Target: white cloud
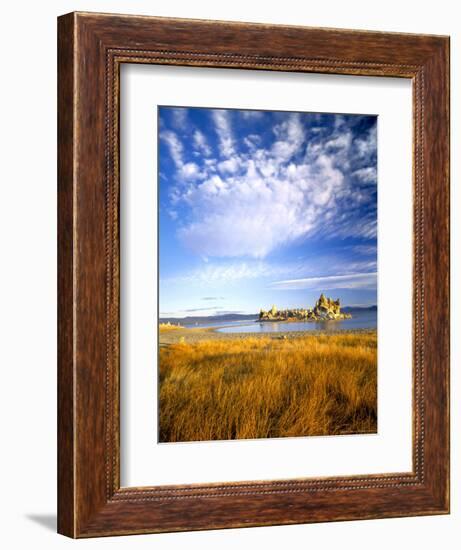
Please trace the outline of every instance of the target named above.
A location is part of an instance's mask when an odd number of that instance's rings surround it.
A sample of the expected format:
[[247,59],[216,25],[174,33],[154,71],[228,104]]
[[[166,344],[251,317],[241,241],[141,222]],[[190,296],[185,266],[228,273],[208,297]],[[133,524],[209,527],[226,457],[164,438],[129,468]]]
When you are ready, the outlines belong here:
[[311,163],[283,164],[269,152],[260,150],[251,157],[243,158],[237,155],[220,163],[221,176],[214,175],[207,178],[202,184],[189,187],[183,199],[191,209],[192,221],[178,229],[178,236],[188,248],[199,255],[214,257],[231,257],[244,256],[263,258],[278,247],[316,230],[327,213],[334,210],[337,199],[341,196],[344,177],[341,171],[334,167],[333,157],[327,154],[321,154]]
[[371,183],[375,184],[377,180],[377,172],[376,167],[368,167],[362,168],[357,170],[352,173],[352,175],[357,177],[361,182],[366,184]]
[[348,248],[352,251],[363,256],[376,256],[377,252],[377,248],[376,244],[372,245],[366,244],[360,244],[358,245],[354,245]]
[[208,289],[218,285],[221,289],[222,284],[230,284],[252,279],[281,277],[291,275],[300,275],[306,272],[303,264],[273,264],[260,260],[249,260],[244,262],[238,261],[230,261],[214,263],[208,263],[202,264],[202,266],[178,276],[161,280],[161,284],[170,283],[189,284],[194,285],[199,284]]
[[255,148],[259,145],[261,141],[261,137],[256,134],[250,134],[243,139],[244,144],[250,149],[254,149]]
[[336,114],[334,117],[334,125],[335,129],[338,129],[345,124],[346,120],[345,116],[344,115]]
[[369,130],[369,131],[367,136],[363,139],[356,139],[354,142],[359,156],[363,158],[376,153],[377,147],[377,136],[376,125]]
[[193,141],[195,146],[198,150],[198,152],[199,152],[206,156],[210,156],[212,152],[211,148],[209,146],[205,136],[200,130],[196,129],[194,132],[193,137]]
[[202,177],[199,167],[196,163],[190,162],[183,164],[180,171],[181,175],[184,179],[196,179],[200,177]]
[[258,278],[269,274],[272,270],[263,262],[238,262],[227,264],[208,264],[175,278],[166,280],[164,282],[201,283],[208,285],[227,283],[239,280]]
[[305,142],[305,135],[303,126],[301,123],[299,114],[295,113],[290,115],[284,122],[275,126],[273,130],[277,140],[272,147],[272,153],[274,156],[276,161],[280,163],[290,160],[292,156],[298,152],[301,147]]
[[183,180],[195,180],[204,176],[197,164],[193,162],[184,162],[183,154],[184,152],[184,148],[176,133],[169,130],[165,130],[160,133],[160,137],[167,145],[172,159],[175,164],[177,171],[177,175]]
[[225,257],[248,256],[256,258],[263,258],[278,246],[306,234],[313,229],[321,210],[326,208],[340,179],[334,171],[330,174],[330,167],[319,167],[316,177],[318,184],[314,183],[314,176],[308,176],[305,180],[291,181],[282,170],[270,177],[264,177],[257,168],[254,161],[249,161],[246,174],[224,179],[216,175],[211,177],[198,186],[191,186],[183,198],[191,208],[193,221],[185,225],[178,230],[179,237],[189,249],[201,255],[216,257]]
[[169,149],[170,154],[177,168],[182,168],[183,164],[183,146],[181,142],[177,136],[173,131],[168,130],[160,131],[160,137],[167,145]]
[[245,120],[256,120],[261,119],[264,115],[264,111],[252,110],[242,110],[244,111],[239,111],[240,116]]
[[234,158],[227,159],[217,164],[219,169],[222,173],[226,173],[233,174],[237,172],[240,166],[240,164],[237,156],[232,157]]
[[220,147],[220,154],[225,157],[229,157],[235,153],[234,148],[234,143],[231,126],[229,111],[223,110],[212,110],[212,118],[215,125],[215,130],[218,136]]
[[187,120],[188,116],[187,117],[188,110],[187,108],[177,107],[179,108],[174,108],[171,110],[172,114],[173,124],[176,128],[180,130],[184,130],[186,128],[187,124]]
[[326,143],[325,146],[328,149],[336,149],[334,148],[341,149],[346,148],[347,150],[350,146],[352,141],[352,136],[351,132],[347,131],[338,135]]
[[337,276],[313,277],[296,279],[279,281],[269,286],[282,290],[304,289],[315,290],[351,289],[364,289],[375,290],[377,285],[377,272],[372,273],[357,273]]
[[[298,113],[287,114],[284,119],[272,127],[273,139],[263,147],[261,136],[251,134],[236,140],[232,132],[230,110],[211,110],[211,115],[218,140],[219,156],[215,157],[203,133],[198,130],[191,132],[194,147],[202,150],[203,156],[194,162],[184,162],[186,147],[172,131],[162,129],[160,136],[166,143],[176,167],[177,185],[173,185],[168,196],[177,213],[182,208],[188,215],[181,215],[176,234],[187,248],[202,258],[232,258],[243,256],[260,260],[282,246],[315,233],[326,238],[356,236],[371,238],[376,237],[376,211],[372,208],[361,219],[359,224],[351,212],[369,203],[373,191],[372,178],[377,175],[371,161],[368,167],[351,172],[350,165],[354,158],[360,157],[359,166],[363,166],[363,155],[373,155],[376,147],[375,131],[370,131],[365,138],[352,140],[352,132],[341,118],[333,129],[326,127],[325,136],[315,135],[311,142],[307,138],[305,128]],[[356,185],[357,179],[368,185]]]

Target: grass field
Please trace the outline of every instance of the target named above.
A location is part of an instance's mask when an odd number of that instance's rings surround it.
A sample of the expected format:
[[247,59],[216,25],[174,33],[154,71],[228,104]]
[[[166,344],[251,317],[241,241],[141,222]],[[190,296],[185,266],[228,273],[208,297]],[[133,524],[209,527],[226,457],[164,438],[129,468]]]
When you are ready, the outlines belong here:
[[172,330],[180,330],[182,327],[178,324],[179,325],[175,325],[168,323],[160,323],[159,326],[159,330],[162,332],[164,332]]
[[323,335],[306,335],[288,338],[253,337],[173,343],[160,348],[159,384],[160,442],[242,439],[364,433],[375,433],[377,429],[377,339],[375,332]]

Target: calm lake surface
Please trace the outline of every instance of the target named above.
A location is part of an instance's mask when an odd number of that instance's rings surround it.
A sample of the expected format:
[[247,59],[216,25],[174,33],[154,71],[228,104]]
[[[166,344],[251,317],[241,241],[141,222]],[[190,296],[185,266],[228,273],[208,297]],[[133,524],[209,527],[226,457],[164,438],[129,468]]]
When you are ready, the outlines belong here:
[[241,326],[255,326],[256,317],[252,320],[233,320],[227,321],[223,320],[219,321],[215,321],[205,320],[200,322],[186,323],[185,322],[183,326],[187,328],[210,328],[229,327],[233,327],[237,328]]
[[209,323],[205,325],[197,325],[203,328],[221,327],[223,328],[217,328],[217,332],[226,333],[260,333],[283,332],[316,331],[330,331],[364,329],[376,329],[377,325],[377,311],[372,311],[368,310],[363,312],[359,311],[352,312],[352,318],[343,320],[316,322],[264,322],[260,323],[256,321],[230,321],[226,323]]

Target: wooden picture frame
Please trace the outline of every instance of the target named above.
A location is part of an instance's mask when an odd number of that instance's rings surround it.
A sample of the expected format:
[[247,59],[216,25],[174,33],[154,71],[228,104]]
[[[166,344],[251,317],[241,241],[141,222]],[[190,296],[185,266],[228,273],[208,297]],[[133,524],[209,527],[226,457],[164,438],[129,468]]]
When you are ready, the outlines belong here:
[[[58,108],[58,267],[58,532],[71,537],[84,537],[422,515],[449,513],[449,37],[189,20],[73,12],[58,19],[59,79]],[[413,176],[414,180],[413,397],[413,471],[379,475],[177,486],[120,487],[119,396],[119,71],[121,63],[137,63],[360,75],[412,78],[414,115]]]

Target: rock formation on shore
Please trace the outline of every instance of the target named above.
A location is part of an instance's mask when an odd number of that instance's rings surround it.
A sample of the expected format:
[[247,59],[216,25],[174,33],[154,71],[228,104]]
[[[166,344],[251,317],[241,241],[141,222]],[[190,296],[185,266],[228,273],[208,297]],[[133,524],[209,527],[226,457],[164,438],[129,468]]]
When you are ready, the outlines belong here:
[[322,293],[313,308],[303,308],[279,310],[274,306],[268,311],[260,309],[259,321],[314,321],[337,320],[348,319],[352,317],[349,313],[341,313],[340,299],[334,300],[327,297]]

